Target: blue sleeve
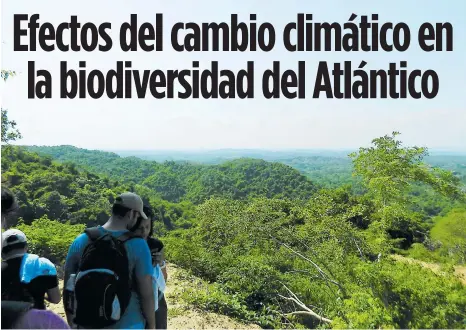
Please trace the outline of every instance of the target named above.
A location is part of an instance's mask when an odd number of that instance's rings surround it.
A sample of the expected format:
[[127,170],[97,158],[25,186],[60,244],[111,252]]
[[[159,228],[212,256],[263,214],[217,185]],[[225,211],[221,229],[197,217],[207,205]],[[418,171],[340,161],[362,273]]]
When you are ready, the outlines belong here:
[[65,263],[65,274],[68,275],[75,273],[78,270],[80,258],[83,250],[87,243],[88,239],[87,234],[81,234],[74,240],[69,249],[68,252]]
[[135,276],[138,278],[142,278],[148,275],[152,275],[153,271],[152,260],[149,248],[146,241],[140,238],[136,238],[130,241],[133,254],[135,269]]

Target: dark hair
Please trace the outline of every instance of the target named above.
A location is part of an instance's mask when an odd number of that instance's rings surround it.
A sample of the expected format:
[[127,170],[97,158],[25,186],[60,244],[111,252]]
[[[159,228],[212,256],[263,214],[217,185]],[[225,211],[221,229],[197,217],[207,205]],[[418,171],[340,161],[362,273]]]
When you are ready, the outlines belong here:
[[158,239],[150,237],[149,237],[147,241],[148,245],[150,250],[158,250],[158,251],[162,250],[164,246],[163,242]]
[[112,207],[112,215],[123,217],[130,211],[131,211],[131,209],[126,207],[119,204],[114,204]]
[[153,221],[154,213],[150,206],[143,206],[143,211],[150,220],[150,228],[149,232],[148,237],[152,237],[153,233]]
[[3,188],[1,192],[1,213],[6,215],[6,214],[10,213],[15,210],[18,206],[16,199],[13,193],[9,190],[5,188]]
[[[153,212],[150,206],[144,205],[143,207],[143,211],[149,220],[150,222],[150,229],[148,237],[151,237],[153,233],[153,222],[152,220],[153,216]],[[131,231],[136,231],[140,226],[142,222],[143,219],[140,215],[137,220],[135,224],[130,230]]]

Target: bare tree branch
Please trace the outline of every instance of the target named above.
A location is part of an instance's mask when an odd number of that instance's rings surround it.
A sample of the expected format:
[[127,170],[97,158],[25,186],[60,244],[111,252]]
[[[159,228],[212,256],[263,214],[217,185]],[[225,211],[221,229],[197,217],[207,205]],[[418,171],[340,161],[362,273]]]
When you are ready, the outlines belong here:
[[283,246],[292,252],[296,255],[312,264],[317,270],[325,281],[329,282],[339,287],[342,292],[345,293],[345,291],[341,285],[337,282],[331,279],[330,278],[317,264],[307,257],[301,254],[300,252],[296,251],[285,243],[282,242],[277,239],[271,235],[269,233],[269,236],[279,244]]
[[284,314],[284,316],[299,315],[305,315],[310,316],[322,322],[329,323],[333,321],[320,315],[316,313],[303,303],[287,286],[282,283],[283,287],[287,290],[291,297],[287,297],[280,294],[277,295],[283,299],[294,302],[297,305],[303,310],[299,311],[296,311]]
[[358,244],[357,243],[357,242],[353,236],[352,240],[353,238],[353,241],[355,244],[360,254],[361,258],[361,260],[365,261],[365,258]]

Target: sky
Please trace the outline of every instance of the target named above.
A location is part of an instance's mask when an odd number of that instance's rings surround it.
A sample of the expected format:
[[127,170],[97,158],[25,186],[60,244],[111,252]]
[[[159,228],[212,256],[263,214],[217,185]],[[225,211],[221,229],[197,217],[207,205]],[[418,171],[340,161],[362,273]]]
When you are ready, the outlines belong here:
[[[192,150],[233,148],[242,149],[352,149],[370,144],[371,139],[396,131],[402,132],[401,139],[406,145],[426,146],[431,149],[466,151],[466,23],[464,19],[466,4],[464,0],[439,1],[427,0],[420,2],[395,0],[387,1],[346,0],[332,1],[204,1],[132,1],[112,0],[64,2],[60,1],[7,0],[2,2],[1,19],[2,49],[1,69],[15,70],[19,74],[1,85],[2,107],[8,109],[9,117],[16,121],[23,137],[18,143],[28,145],[72,145],[83,148],[107,150]],[[154,99],[150,94],[144,99],[109,99],[105,96],[100,99],[59,99],[59,61],[67,61],[70,68],[78,69],[78,61],[86,61],[88,70],[99,69],[104,72],[116,68],[116,61],[130,60],[134,69],[191,69],[192,61],[199,60],[202,68],[208,68],[211,61],[219,61],[219,67],[236,71],[245,68],[247,61],[255,61],[255,99],[204,100]],[[385,99],[359,100],[311,98],[318,62],[326,60],[330,63],[352,60],[356,64],[363,60],[367,62],[366,69],[384,69],[391,62],[408,61],[408,69],[435,70],[440,78],[440,91],[435,99]],[[296,20],[297,13],[312,13],[315,21],[346,22],[353,12],[359,15],[379,14],[379,22],[405,22],[410,26],[412,38],[409,50],[405,52],[287,52],[281,42],[281,32],[286,23]],[[273,24],[277,32],[277,44],[271,52],[174,52],[170,44],[170,28],[176,22],[212,22],[229,21],[231,13],[237,13],[240,20],[249,22],[249,14],[257,13],[257,23],[268,22]],[[56,25],[69,21],[71,15],[77,15],[79,22],[112,23],[113,49],[108,52],[47,52],[40,50],[33,52],[13,52],[13,14],[40,14],[39,23],[47,21]],[[272,100],[263,99],[260,87],[262,72],[279,60],[283,69],[297,70],[297,61],[306,61],[307,98],[303,100],[276,99]],[[138,14],[138,22],[155,22],[155,13],[164,13],[164,52],[122,52],[118,46],[118,27],[130,18],[130,14]],[[423,52],[417,44],[417,30],[423,22],[450,22],[454,28],[454,52]],[[37,69],[47,69],[52,75],[53,99],[28,99],[28,61],[35,61]]]

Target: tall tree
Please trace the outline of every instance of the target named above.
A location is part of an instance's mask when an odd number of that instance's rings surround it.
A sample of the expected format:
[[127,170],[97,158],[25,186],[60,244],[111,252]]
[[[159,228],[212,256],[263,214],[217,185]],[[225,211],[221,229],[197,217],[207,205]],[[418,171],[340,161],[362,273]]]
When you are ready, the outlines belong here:
[[[360,148],[358,152],[350,154],[354,166],[353,175],[361,177],[363,184],[367,190],[367,195],[375,206],[375,211],[371,225],[372,233],[377,236],[389,233],[391,237],[399,240],[403,247],[408,247],[416,238],[423,239],[425,230],[420,214],[413,212],[413,199],[409,191],[414,185],[421,185],[428,189],[432,189],[438,193],[453,199],[465,200],[464,188],[461,184],[460,179],[451,172],[438,168],[434,168],[423,162],[423,158],[429,154],[427,148],[419,147],[404,147],[401,141],[397,140],[398,132],[393,132],[392,134],[377,138],[372,141],[373,146],[366,148]],[[383,238],[380,245],[388,247],[387,241]]]

